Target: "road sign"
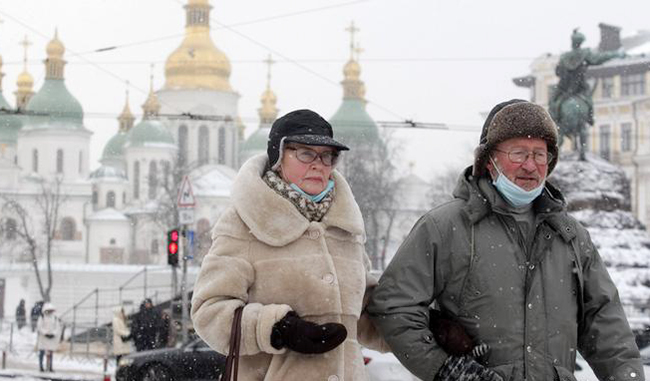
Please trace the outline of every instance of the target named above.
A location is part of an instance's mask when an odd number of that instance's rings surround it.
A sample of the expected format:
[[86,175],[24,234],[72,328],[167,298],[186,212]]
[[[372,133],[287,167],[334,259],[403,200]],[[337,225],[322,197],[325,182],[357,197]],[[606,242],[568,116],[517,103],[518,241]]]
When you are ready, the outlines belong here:
[[178,195],[177,204],[181,208],[185,207],[186,208],[194,207],[196,203],[195,204],[195,199],[192,190],[191,184],[189,180],[188,176],[184,176]]
[[186,225],[193,224],[194,222],[194,208],[182,208],[184,209],[179,209],[179,223],[182,225]]

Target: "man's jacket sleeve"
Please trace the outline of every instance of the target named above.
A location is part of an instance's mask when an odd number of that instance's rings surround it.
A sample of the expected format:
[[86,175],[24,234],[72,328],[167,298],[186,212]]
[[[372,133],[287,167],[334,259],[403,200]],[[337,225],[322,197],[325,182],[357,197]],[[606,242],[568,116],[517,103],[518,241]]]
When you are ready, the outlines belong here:
[[383,274],[371,297],[367,310],[397,358],[414,374],[424,380],[433,380],[438,371],[448,356],[435,342],[428,326],[429,315],[428,310],[436,294],[434,286],[437,259],[441,245],[441,237],[434,221],[426,214],[416,224]]
[[581,331],[579,337],[579,348],[581,353],[588,362],[599,379],[612,379],[625,381],[644,380],[644,372],[639,353],[634,336],[631,331],[621,304],[616,286],[611,279],[601,258],[586,231],[583,231],[585,237],[576,237],[587,244],[583,245],[583,278],[584,318],[581,324]]

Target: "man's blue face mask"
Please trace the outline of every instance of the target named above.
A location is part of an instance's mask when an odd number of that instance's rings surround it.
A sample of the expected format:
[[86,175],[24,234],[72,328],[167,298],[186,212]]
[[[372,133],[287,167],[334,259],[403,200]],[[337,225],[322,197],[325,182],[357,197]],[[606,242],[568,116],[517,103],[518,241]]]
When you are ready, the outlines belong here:
[[493,184],[508,203],[515,207],[521,207],[529,204],[541,194],[545,185],[545,179],[542,180],[539,186],[529,191],[523,189],[514,183],[503,174],[498,167],[492,157],[489,157],[498,174],[496,179],[493,180]]

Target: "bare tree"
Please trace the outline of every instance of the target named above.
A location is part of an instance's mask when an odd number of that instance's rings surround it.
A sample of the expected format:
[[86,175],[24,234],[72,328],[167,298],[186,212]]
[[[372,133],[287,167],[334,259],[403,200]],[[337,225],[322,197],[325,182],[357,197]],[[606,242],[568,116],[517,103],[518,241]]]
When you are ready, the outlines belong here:
[[[50,300],[50,296],[53,285],[51,262],[54,242],[57,238],[57,230],[60,220],[59,213],[67,198],[62,192],[62,179],[57,177],[51,181],[39,180],[39,190],[33,200],[36,213],[30,213],[25,205],[14,196],[4,195],[0,196],[3,201],[2,209],[4,217],[0,226],[1,237],[11,233],[24,243],[26,252],[32,264],[42,298],[46,302]],[[44,283],[39,267],[39,261],[45,261],[46,269],[46,282]],[[18,220],[11,232],[7,231],[10,215]]]
[[427,195],[431,208],[453,199],[453,191],[455,188],[459,177],[462,171],[459,167],[454,166],[446,168],[444,171],[435,175],[431,181],[431,187]]
[[374,269],[385,269],[386,251],[390,241],[397,210],[397,197],[400,187],[399,179],[397,178],[395,165],[398,149],[392,140],[390,135],[385,135],[383,141],[378,142],[371,146],[366,143],[359,142],[350,152],[346,152],[340,169],[351,187],[364,219],[367,238],[365,247]]

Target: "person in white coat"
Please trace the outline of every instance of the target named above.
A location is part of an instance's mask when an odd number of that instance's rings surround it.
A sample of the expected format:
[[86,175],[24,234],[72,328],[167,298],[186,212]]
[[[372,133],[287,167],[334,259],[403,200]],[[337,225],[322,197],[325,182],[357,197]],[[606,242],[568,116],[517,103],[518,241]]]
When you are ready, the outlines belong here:
[[55,314],[55,307],[49,302],[44,304],[42,314],[38,319],[37,324],[37,349],[39,352],[39,367],[41,372],[45,371],[43,364],[43,359],[46,355],[47,360],[46,365],[47,370],[52,372],[53,368],[52,364],[53,360],[53,352],[57,350],[60,342],[61,326],[60,320]]
[[127,324],[127,319],[123,307],[117,307],[113,310],[114,314],[112,322],[113,334],[113,352],[116,358],[116,365],[119,365],[120,357],[131,352],[131,347],[129,342],[131,339],[131,332]]

